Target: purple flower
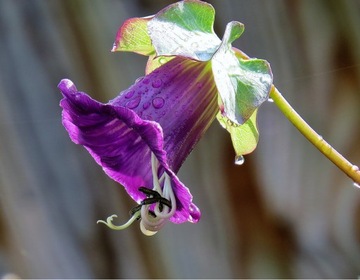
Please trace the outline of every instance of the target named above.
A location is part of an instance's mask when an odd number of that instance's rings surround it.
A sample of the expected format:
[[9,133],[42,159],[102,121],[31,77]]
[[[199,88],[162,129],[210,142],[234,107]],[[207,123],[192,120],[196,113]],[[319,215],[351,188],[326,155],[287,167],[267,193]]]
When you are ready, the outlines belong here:
[[[168,218],[173,223],[196,222],[200,219],[200,211],[192,202],[192,197],[188,189],[181,183],[176,174],[183,162],[214,119],[218,111],[217,92],[211,73],[211,68],[206,64],[181,57],[177,57],[146,76],[137,80],[135,84],[107,104],[97,102],[84,93],[77,90],[74,84],[69,80],[63,79],[58,86],[64,97],[60,103],[63,110],[63,124],[74,143],[82,145],[88,150],[95,160],[111,178],[123,185],[130,196],[141,206],[132,219],[142,216],[141,226],[152,232],[157,232]],[[139,187],[144,187],[159,193],[146,193]]]
[[115,215],[109,217],[106,222],[100,220],[114,230],[128,227],[136,219],[141,218],[140,226],[144,234],[155,234],[169,220],[174,223],[197,222],[200,218],[200,211],[192,202],[192,197],[189,191],[180,181],[176,175],[184,161],[215,118],[230,132],[237,158],[252,151],[256,146],[258,139],[256,124],[257,109],[268,97],[272,81],[271,69],[266,61],[248,58],[245,54],[231,46],[232,42],[242,34],[244,27],[240,22],[232,22],[227,25],[223,39],[219,39],[213,31],[214,10],[210,4],[196,0],[186,0],[170,5],[152,17],[128,19],[118,31],[112,51],[130,51],[149,56],[149,60],[146,69],[147,75],[137,80],[134,85],[106,104],[99,103],[83,92],[79,92],[70,80],[62,80],[58,86],[64,97],[61,102],[63,110],[63,124],[73,142],[84,146],[106,173],[110,177],[121,184],[138,205],[131,210],[131,219],[121,227],[113,225],[112,220]]

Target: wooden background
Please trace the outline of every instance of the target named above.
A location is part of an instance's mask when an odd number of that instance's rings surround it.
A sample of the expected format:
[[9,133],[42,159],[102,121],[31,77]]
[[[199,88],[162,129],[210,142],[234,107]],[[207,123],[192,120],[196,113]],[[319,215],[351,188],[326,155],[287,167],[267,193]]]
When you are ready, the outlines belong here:
[[[95,223],[113,213],[119,214],[119,222],[124,221],[130,208],[134,205],[120,186],[108,178],[83,148],[72,143],[61,124],[59,103],[61,96],[56,87],[61,78],[69,78],[93,97],[104,102],[114,97],[144,73],[145,58],[134,54],[110,52],[118,27],[129,17],[150,15],[173,1],[131,0],[0,0],[0,277],[39,278],[357,278],[360,273],[360,190],[352,186],[352,182],[309,144],[280,113],[274,104],[267,102],[259,111],[260,142],[256,151],[247,157],[243,166],[234,166],[234,155],[227,132],[215,122],[181,169],[179,177],[192,191],[195,203],[201,208],[203,215],[199,224],[168,225],[152,238],[143,236],[136,225],[126,231],[115,232]],[[320,134],[351,161],[360,165],[360,0],[212,0],[217,12],[215,29],[221,38],[227,21],[238,20],[245,24],[245,32],[235,45],[251,56],[267,59],[271,63],[275,84],[294,107]]]

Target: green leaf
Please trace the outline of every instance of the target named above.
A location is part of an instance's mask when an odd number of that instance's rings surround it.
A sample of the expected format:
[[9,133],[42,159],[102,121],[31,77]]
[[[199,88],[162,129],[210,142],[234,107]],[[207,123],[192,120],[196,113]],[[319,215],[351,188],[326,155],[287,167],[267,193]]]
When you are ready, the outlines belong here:
[[234,123],[229,119],[225,116],[223,116],[219,111],[217,118],[221,125],[230,133],[233,146],[235,150],[236,156],[246,155],[252,152],[256,148],[259,138],[259,133],[257,128],[257,124],[256,120],[257,116],[257,108],[251,116],[244,124],[240,125]]
[[234,124],[242,124],[250,118],[255,110],[268,98],[272,83],[272,75],[270,67],[267,61],[258,59],[243,59],[240,53],[236,55],[236,49],[232,48],[231,43],[240,36],[244,29],[241,23],[233,21],[228,24],[221,44],[218,50],[214,55],[212,59],[212,67],[215,80],[220,96],[222,104],[219,105],[223,108],[223,112]]
[[200,1],[190,0],[175,3],[165,8],[155,15],[153,19],[148,22],[148,29],[151,39],[156,51],[159,56],[163,55],[167,56],[178,55],[201,61],[209,61],[219,46],[221,42],[213,30],[213,26],[215,14],[214,8],[210,4]]
[[144,18],[132,18],[125,21],[118,31],[116,37],[112,50],[113,52],[118,51],[125,51],[134,52],[139,54],[148,56],[155,54],[155,50],[152,44],[151,39],[148,33],[148,29],[147,25],[152,17],[148,17]]

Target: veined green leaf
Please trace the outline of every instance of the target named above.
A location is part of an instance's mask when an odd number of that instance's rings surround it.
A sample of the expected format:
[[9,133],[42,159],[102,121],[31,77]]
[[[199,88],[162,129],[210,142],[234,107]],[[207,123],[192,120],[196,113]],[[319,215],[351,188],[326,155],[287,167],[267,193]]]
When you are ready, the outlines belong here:
[[213,26],[215,14],[215,10],[210,4],[200,1],[191,0],[193,1],[181,1],[173,4],[160,11],[148,22],[148,29],[151,39],[158,56],[165,55],[165,56],[178,55],[201,61],[206,61],[210,60],[212,56],[219,46],[221,42],[213,30]]
[[131,18],[124,22],[124,23],[118,31],[116,37],[112,50],[113,52],[118,51],[127,51],[149,56],[155,53],[155,50],[152,44],[151,39],[148,33],[148,29],[147,25],[152,17],[146,17],[144,18]]
[[212,61],[213,72],[215,80],[220,96],[226,117],[236,124],[242,124],[248,120],[252,115],[256,108],[258,108],[268,97],[272,83],[272,73],[269,65],[267,61],[259,59],[244,59],[236,55],[235,51],[230,44],[240,36],[244,29],[241,23],[233,21],[228,24],[221,44],[218,50],[213,56]]

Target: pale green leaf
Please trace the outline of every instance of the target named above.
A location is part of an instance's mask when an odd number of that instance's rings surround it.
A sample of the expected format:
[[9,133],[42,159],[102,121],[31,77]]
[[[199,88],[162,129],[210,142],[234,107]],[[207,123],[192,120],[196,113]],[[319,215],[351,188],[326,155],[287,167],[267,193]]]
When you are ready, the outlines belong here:
[[154,54],[155,50],[152,44],[151,39],[148,33],[148,29],[147,25],[152,17],[146,17],[144,18],[131,18],[125,21],[118,31],[116,37],[112,50],[113,51],[127,51],[149,56]]
[[257,116],[257,108],[248,120],[244,124],[240,125],[233,123],[231,120],[224,116],[219,112],[217,118],[221,125],[230,133],[233,146],[235,150],[236,156],[246,155],[252,152],[256,148],[259,138],[259,133],[257,128],[257,124],[256,120]]
[[157,13],[154,17],[148,24],[148,29],[151,39],[156,51],[159,56],[163,55],[167,56],[178,55],[201,61],[206,61],[210,60],[212,56],[219,46],[221,42],[213,30],[213,26],[215,14],[214,8],[210,4],[200,1],[180,1],[169,6]]
[[222,42],[218,50],[214,55],[212,61],[213,72],[216,84],[219,92],[224,115],[236,124],[243,124],[264,101],[268,99],[269,93],[272,83],[272,75],[270,67],[267,61],[258,59],[244,59],[236,55],[235,51],[230,44],[240,36],[244,28],[242,24],[238,22],[230,22],[227,26]]

